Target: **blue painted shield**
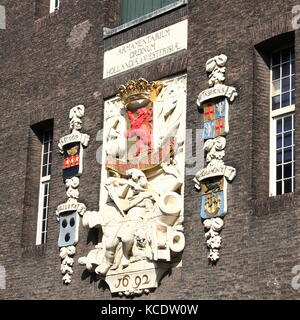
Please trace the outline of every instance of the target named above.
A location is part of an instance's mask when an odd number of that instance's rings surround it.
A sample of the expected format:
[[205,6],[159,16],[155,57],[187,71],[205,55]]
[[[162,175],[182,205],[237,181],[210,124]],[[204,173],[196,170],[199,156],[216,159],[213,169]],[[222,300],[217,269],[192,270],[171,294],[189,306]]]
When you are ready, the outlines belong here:
[[201,218],[206,219],[212,218],[220,216],[224,213],[224,193],[223,191],[220,191],[216,192],[208,193],[201,196]]
[[69,211],[60,215],[60,230],[59,234],[58,245],[59,247],[63,247],[73,245],[77,243],[78,241],[78,232],[77,215],[76,211]]

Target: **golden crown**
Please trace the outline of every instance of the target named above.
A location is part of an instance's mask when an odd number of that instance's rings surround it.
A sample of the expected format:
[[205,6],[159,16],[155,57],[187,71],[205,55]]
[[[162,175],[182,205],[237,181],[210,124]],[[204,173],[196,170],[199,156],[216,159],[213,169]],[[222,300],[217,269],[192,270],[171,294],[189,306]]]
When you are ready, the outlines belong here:
[[149,82],[146,80],[142,78],[141,78],[136,81],[132,80],[131,80],[125,85],[121,85],[118,90],[118,94],[117,95],[124,103],[126,105],[130,102],[135,100],[144,98],[149,100],[151,101],[155,101],[158,95],[163,87],[164,86],[162,82],[158,81]]

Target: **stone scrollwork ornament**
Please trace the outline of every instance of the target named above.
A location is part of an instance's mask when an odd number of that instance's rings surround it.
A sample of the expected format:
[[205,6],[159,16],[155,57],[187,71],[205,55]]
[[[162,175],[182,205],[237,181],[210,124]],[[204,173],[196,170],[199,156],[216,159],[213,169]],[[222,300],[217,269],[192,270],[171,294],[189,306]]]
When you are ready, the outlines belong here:
[[207,231],[205,235],[209,252],[208,259],[213,262],[219,260],[219,251],[222,241],[220,234],[224,224],[223,218],[227,212],[227,186],[228,182],[232,182],[236,175],[236,169],[225,165],[224,161],[226,144],[226,136],[229,132],[229,105],[235,100],[237,93],[235,88],[224,85],[227,57],[223,54],[207,60],[206,69],[209,79],[209,89],[202,91],[199,95],[197,102],[199,110],[203,111],[204,117],[203,139],[205,140],[204,147],[206,154],[206,167],[200,170],[196,175],[194,179],[196,189],[201,192],[201,217],[203,220],[204,226]]
[[61,271],[64,276],[63,277],[63,281],[66,285],[67,284],[71,283],[71,277],[73,273],[72,265],[73,267],[74,259],[71,257],[75,255],[76,251],[76,247],[74,246],[67,246],[69,247],[64,247],[60,248],[60,258],[62,259],[61,266]]
[[85,266],[88,270],[97,274],[109,285],[111,292],[126,296],[146,294],[152,289],[157,287],[163,275],[171,268],[181,265],[181,255],[185,245],[185,238],[183,232],[183,197],[184,151],[186,95],[186,75],[171,79],[150,82],[144,79],[133,80],[120,87],[117,97],[105,102],[104,117],[103,158],[105,163],[102,167],[99,211],[87,211],[82,223],[90,228],[99,228],[100,241],[95,248],[84,257],[79,259],[79,263]]
[[83,105],[79,105],[72,108],[69,115],[70,121],[70,127],[71,133],[61,138],[58,145],[60,151],[63,155],[63,176],[66,187],[66,194],[68,198],[67,202],[58,206],[56,212],[56,216],[60,226],[58,245],[60,249],[61,267],[61,271],[63,275],[63,282],[68,285],[71,281],[71,277],[73,273],[72,267],[74,262],[73,257],[76,253],[76,249],[75,245],[77,244],[79,235],[79,224],[80,216],[83,216],[86,211],[86,206],[82,203],[78,203],[79,193],[79,187],[80,181],[79,177],[82,173],[83,167],[83,148],[87,147],[89,142],[89,135],[80,133],[82,126],[82,119],[85,110]]

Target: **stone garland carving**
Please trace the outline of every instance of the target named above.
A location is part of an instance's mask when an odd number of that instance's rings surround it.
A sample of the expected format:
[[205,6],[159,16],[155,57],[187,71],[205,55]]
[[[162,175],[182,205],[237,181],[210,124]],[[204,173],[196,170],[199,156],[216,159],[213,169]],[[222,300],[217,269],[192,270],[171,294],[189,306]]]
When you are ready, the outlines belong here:
[[109,285],[111,292],[126,296],[147,294],[151,288],[156,288],[166,270],[181,265],[181,254],[185,245],[185,238],[183,232],[183,193],[184,159],[185,114],[186,104],[186,76],[181,76],[171,80],[149,82],[144,79],[129,82],[119,88],[118,97],[105,102],[104,118],[103,157],[105,159],[102,167],[99,211],[87,211],[83,218],[83,224],[90,228],[99,228],[100,243],[86,256],[79,259],[79,263],[85,266],[88,270],[97,274]]
[[205,229],[208,230],[205,234],[209,251],[208,259],[213,262],[219,260],[219,250],[221,247],[222,239],[220,233],[224,225],[223,217],[227,214],[227,183],[232,182],[236,175],[236,169],[225,165],[224,162],[226,143],[226,136],[229,132],[229,123],[228,118],[229,108],[229,104],[235,100],[237,93],[235,88],[224,85],[227,57],[222,54],[206,61],[206,70],[208,74],[210,88],[201,92],[198,97],[197,104],[204,114],[204,130],[203,137],[205,141],[204,145],[204,149],[206,153],[206,167],[200,170],[196,175],[194,179],[196,189],[201,192],[201,216]]
[[70,127],[71,133],[61,138],[58,145],[60,152],[64,155],[63,168],[63,176],[66,187],[66,194],[68,198],[67,202],[58,206],[56,212],[56,216],[60,226],[58,245],[60,249],[61,267],[61,271],[64,276],[62,279],[65,284],[70,284],[73,272],[72,268],[74,261],[73,256],[76,254],[76,245],[78,241],[79,231],[79,217],[84,215],[86,211],[86,206],[82,203],[78,203],[79,193],[78,189],[80,182],[79,176],[82,174],[83,166],[83,148],[88,146],[90,135],[80,133],[82,126],[82,118],[84,115],[84,105],[79,105],[72,108],[69,115],[70,121]]

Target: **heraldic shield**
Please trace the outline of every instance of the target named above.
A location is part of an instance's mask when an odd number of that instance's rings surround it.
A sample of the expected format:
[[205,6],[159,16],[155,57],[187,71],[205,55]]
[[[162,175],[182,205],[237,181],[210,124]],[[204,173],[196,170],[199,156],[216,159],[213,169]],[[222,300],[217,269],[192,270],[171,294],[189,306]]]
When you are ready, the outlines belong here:
[[210,100],[203,105],[204,115],[204,129],[203,136],[204,140],[211,139],[221,135],[226,135],[228,132],[228,101],[226,97],[222,97],[216,99]]
[[82,155],[80,142],[76,142],[65,145],[63,148],[64,153],[63,172],[63,178],[66,179],[79,175],[82,173]]
[[226,205],[225,201],[226,197],[224,197],[224,186],[226,189],[226,181],[222,175],[213,179],[212,178],[201,181],[201,218],[206,219],[213,218],[221,216],[226,213]]
[[224,224],[222,217],[227,213],[227,181],[231,182],[234,178],[236,174],[236,169],[230,166],[226,166],[224,162],[226,143],[226,136],[229,132],[229,104],[233,102],[237,95],[236,89],[223,84],[226,78],[225,76],[227,57],[224,53],[208,60],[206,64],[206,70],[209,80],[208,79],[209,88],[199,93],[197,104],[201,113],[203,112],[204,120],[203,129],[204,149],[206,153],[206,167],[200,170],[196,175],[194,179],[196,183],[195,188],[201,192],[201,215],[205,229],[208,229],[205,235],[209,252],[208,257],[210,261],[217,261],[219,258],[219,251],[222,239],[219,234]]

